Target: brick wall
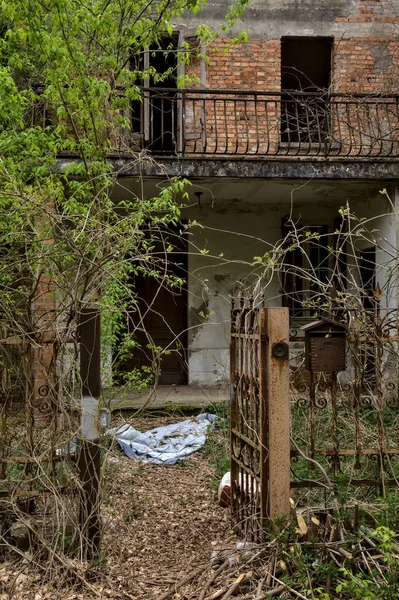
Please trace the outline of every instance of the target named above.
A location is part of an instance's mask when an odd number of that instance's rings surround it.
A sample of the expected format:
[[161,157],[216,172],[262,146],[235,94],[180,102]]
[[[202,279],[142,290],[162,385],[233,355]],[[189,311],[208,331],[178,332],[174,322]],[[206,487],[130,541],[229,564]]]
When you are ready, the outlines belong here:
[[[252,40],[245,44],[228,46],[228,40],[220,40],[213,45],[208,54],[209,60],[205,67],[205,79],[197,86],[215,90],[233,90],[242,91],[249,90],[263,92],[257,99],[250,95],[239,96],[229,95],[210,95],[206,98],[193,94],[186,103],[185,114],[186,151],[222,154],[257,154],[267,149],[271,152],[275,151],[278,138],[278,105],[276,98],[263,95],[266,90],[280,90],[280,40]],[[194,62],[187,72],[191,74],[199,72],[198,60]],[[270,126],[264,127],[267,120]]]
[[226,52],[226,41],[221,40],[214,44],[209,53],[209,63],[206,67],[207,87],[217,89],[233,89],[242,90],[249,89],[262,91],[269,90],[278,90],[280,86],[280,40],[251,40],[244,44],[231,46]]
[[[226,42],[220,41],[211,48],[208,54],[209,61],[205,66],[206,79],[196,86],[217,90],[235,90],[280,91],[281,40],[251,40],[245,44],[229,47],[226,52]],[[376,92],[397,91],[399,81],[399,39],[372,37],[337,38],[334,43],[332,77],[335,90],[354,92],[355,91]],[[186,74],[200,76],[199,60],[194,60],[187,70]]]
[[[186,152],[225,154],[271,155],[283,152],[281,143],[281,131],[295,127],[295,116],[293,126],[285,127],[286,104],[280,105],[279,98],[267,95],[267,91],[280,92],[281,40],[251,40],[247,43],[227,48],[226,42],[219,41],[209,50],[209,61],[205,66],[205,74],[199,87],[215,90],[230,90],[259,92],[257,95],[210,95],[206,97],[193,94],[186,103],[185,114]],[[333,50],[332,91],[348,93],[358,92],[393,93],[397,91],[399,79],[399,41],[391,38],[367,37],[335,40]],[[390,144],[391,140],[385,139],[392,122],[392,111],[397,122],[396,106],[369,107],[357,103],[343,106],[332,105],[333,114],[331,136],[339,154],[359,155],[372,138],[385,140],[383,144]],[[317,113],[318,108],[314,105],[298,116],[298,122],[316,121],[320,118]],[[381,143],[366,151],[373,155],[381,155]],[[200,71],[198,61],[194,62],[188,73]],[[311,141],[317,143],[322,139],[317,133]],[[365,18],[364,5],[360,14]],[[371,132],[370,126],[376,129]]]
[[336,40],[334,46],[333,69],[333,89],[345,92],[386,93],[397,93],[399,81],[399,40],[368,37],[366,38],[357,38]]

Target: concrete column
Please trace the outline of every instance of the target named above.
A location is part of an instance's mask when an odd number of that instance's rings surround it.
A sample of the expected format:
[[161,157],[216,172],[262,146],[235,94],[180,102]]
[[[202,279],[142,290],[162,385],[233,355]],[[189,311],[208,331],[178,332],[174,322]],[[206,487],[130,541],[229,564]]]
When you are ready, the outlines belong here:
[[387,190],[387,195],[380,195],[379,209],[381,216],[377,217],[375,225],[379,231],[379,235],[376,234],[377,241],[376,256],[376,281],[383,292],[381,307],[390,309],[397,308],[398,304],[397,273],[397,261],[399,253],[399,190],[396,185]]

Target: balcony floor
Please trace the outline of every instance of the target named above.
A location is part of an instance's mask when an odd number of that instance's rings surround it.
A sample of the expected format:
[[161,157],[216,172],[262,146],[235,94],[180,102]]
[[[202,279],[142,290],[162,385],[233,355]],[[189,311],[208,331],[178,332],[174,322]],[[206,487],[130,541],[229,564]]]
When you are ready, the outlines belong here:
[[[275,179],[312,179],[335,180],[399,180],[399,159],[383,158],[379,159],[329,158],[311,159],[307,157],[276,157],[271,160],[269,156],[264,158],[236,157],[219,157],[215,158],[207,157],[184,158],[173,156],[154,157],[150,160],[146,160],[144,156],[142,161],[132,160],[131,156],[122,157],[110,156],[110,162],[121,176],[167,177],[203,178],[233,178],[237,177]],[[77,158],[67,157],[61,157],[57,160],[56,169],[61,174]]]

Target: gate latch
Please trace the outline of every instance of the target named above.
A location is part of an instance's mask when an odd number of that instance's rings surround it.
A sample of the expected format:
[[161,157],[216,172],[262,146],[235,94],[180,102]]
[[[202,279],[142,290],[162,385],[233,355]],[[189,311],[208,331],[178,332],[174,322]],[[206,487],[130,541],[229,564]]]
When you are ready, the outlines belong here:
[[278,360],[285,360],[288,358],[289,350],[289,346],[287,343],[283,342],[277,342],[273,344],[272,349],[272,357]]

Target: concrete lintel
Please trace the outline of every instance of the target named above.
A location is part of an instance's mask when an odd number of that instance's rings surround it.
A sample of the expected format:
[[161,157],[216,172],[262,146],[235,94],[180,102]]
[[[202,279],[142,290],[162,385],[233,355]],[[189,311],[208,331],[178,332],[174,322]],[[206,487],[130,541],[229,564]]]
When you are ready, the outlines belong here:
[[[336,180],[399,180],[399,160],[313,160],[301,158],[291,159],[238,159],[210,158],[184,159],[176,157],[158,158],[144,158],[140,160],[129,158],[114,157],[109,159],[114,168],[121,176],[134,177],[142,176],[147,177],[184,177],[189,179],[194,177],[223,178],[313,179]],[[55,168],[57,172],[64,172],[68,165],[76,159],[64,157],[58,159]]]

